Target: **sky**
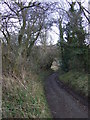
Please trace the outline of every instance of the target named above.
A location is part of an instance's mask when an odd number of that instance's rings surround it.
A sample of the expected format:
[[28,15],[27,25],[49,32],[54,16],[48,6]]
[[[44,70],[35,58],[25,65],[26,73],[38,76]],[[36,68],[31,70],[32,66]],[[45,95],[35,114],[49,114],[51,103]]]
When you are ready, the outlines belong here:
[[[50,40],[52,44],[56,44],[59,39],[59,30],[58,27],[55,25],[52,26],[52,31],[50,31],[48,32],[48,43],[50,43]],[[55,1],[55,2],[59,2],[63,4],[63,6],[65,6],[65,9],[68,9],[68,4],[66,4],[66,2],[65,2],[66,0],[39,0],[40,2],[54,2]],[[78,1],[81,1],[83,4],[84,7],[88,9],[88,0],[78,0]],[[31,0],[21,0],[21,1],[27,1],[27,2]],[[0,37],[2,36],[2,33],[0,33]],[[67,0],[67,1],[69,1],[69,2],[72,1],[72,0]],[[35,0],[32,0],[32,1],[35,1]],[[73,1],[76,1],[76,0],[73,0]],[[9,1],[9,0],[8,0]],[[10,1],[11,1],[11,0]],[[18,0],[17,0],[18,1]],[[3,8],[2,8],[3,9]],[[52,41],[51,40],[52,40]]]
[[[59,30],[57,26],[56,28],[55,24],[53,27],[52,25],[52,33],[50,30],[49,34],[49,38],[48,41],[49,43],[52,37],[52,43],[55,44],[56,44],[59,39]],[[81,1],[82,2],[84,7],[88,9],[88,0],[78,0],[79,1]],[[51,0],[42,0],[40,0],[45,2],[46,1],[48,2],[49,1],[53,1]],[[66,8],[67,9],[68,9],[68,5],[64,4],[64,5]],[[52,0],[54,1],[58,1],[62,2],[62,0]],[[71,1],[72,1],[72,0],[68,0],[66,1],[70,1],[69,2]],[[73,0],[73,1],[76,1],[76,0]],[[65,3],[65,1],[67,0],[64,0]],[[87,29],[88,29],[88,28],[87,27]]]

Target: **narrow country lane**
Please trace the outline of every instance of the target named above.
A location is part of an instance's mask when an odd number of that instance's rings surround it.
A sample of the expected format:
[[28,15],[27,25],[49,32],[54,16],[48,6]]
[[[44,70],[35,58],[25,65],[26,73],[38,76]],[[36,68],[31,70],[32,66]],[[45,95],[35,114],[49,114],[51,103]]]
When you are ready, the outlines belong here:
[[55,81],[59,78],[58,77],[57,73],[53,73],[55,74],[50,75],[46,81],[45,82],[45,92],[47,100],[48,103],[52,114],[53,118],[88,118],[88,111],[87,107],[83,105],[79,102],[70,94],[64,89],[58,85],[59,84]]

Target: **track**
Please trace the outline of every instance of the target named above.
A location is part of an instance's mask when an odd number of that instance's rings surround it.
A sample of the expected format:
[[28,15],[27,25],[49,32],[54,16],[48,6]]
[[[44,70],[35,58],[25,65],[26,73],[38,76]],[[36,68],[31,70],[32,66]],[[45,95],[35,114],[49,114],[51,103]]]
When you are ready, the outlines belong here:
[[59,74],[55,73],[51,75],[50,75],[46,81],[45,82],[45,92],[48,104],[50,108],[53,118],[88,118],[88,110],[87,106],[85,106],[82,104],[70,94],[67,92],[68,91],[58,85],[57,81],[58,79],[58,75]]

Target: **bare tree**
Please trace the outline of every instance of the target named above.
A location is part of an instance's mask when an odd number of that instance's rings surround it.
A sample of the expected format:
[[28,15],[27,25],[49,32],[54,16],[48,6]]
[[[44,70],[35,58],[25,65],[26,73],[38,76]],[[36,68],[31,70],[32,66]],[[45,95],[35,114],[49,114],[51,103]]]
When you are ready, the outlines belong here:
[[[20,66],[22,66],[22,69],[24,68],[25,64],[26,60],[27,62],[27,57],[30,55],[32,47],[33,47],[35,43],[38,39],[41,33],[42,31],[43,33],[43,29],[47,30],[52,26],[51,21],[50,21],[48,16],[50,15],[53,8],[52,9],[52,5],[54,5],[54,3],[48,3],[32,2],[22,2],[19,0],[17,1],[13,0],[11,1],[2,1],[1,3],[4,9],[2,9],[1,18],[1,31],[3,34],[4,38],[2,39],[3,43],[6,47],[5,49],[8,49],[5,51],[9,51],[5,53],[5,60],[7,57],[7,64],[11,64],[11,62],[14,67],[12,68],[16,69],[21,68]],[[12,59],[10,58],[12,55],[10,54],[13,54],[13,57]],[[12,62],[12,60],[13,58],[14,62]]]

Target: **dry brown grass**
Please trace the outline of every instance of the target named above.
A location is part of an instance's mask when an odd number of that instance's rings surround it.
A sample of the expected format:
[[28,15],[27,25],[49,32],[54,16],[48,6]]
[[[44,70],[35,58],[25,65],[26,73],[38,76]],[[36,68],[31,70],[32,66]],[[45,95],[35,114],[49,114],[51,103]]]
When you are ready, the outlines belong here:
[[27,73],[26,77],[24,79],[20,79],[14,75],[9,75],[7,76],[3,75],[3,117],[6,118],[15,118],[13,117],[20,118],[50,118],[51,116],[50,112],[48,108],[46,100],[45,101],[44,91],[43,87],[42,82],[39,75],[30,73]]

